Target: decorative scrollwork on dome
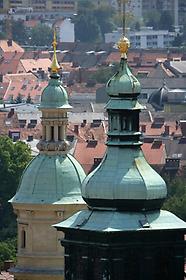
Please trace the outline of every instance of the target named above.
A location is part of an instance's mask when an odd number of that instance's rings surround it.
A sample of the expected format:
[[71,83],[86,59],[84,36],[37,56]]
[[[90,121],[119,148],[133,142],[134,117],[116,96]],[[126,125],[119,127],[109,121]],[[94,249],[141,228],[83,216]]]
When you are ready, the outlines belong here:
[[40,152],[44,152],[48,153],[49,152],[58,152],[56,153],[60,152],[65,153],[70,150],[71,146],[70,142],[66,140],[58,141],[57,142],[51,141],[40,140],[38,144],[37,143],[37,148],[38,148]]

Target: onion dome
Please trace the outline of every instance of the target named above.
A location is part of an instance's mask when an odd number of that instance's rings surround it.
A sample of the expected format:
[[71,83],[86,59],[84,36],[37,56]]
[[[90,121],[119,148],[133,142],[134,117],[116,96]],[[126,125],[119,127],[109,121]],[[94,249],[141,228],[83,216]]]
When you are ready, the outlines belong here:
[[139,82],[136,78],[132,73],[127,63],[126,54],[130,45],[129,41],[126,37],[122,37],[124,38],[121,38],[118,44],[118,48],[119,48],[121,54],[121,58],[119,70],[108,82],[106,86],[107,93],[111,96],[119,96],[124,95],[139,94],[141,90],[141,87]]
[[63,203],[72,204],[78,204],[83,203],[81,195],[81,186],[82,182],[85,177],[85,173],[81,166],[73,156],[67,153],[71,147],[70,143],[66,139],[66,132],[68,121],[67,113],[71,107],[68,102],[68,96],[66,91],[62,86],[58,73],[59,67],[56,56],[56,37],[54,33],[54,40],[53,44],[54,50],[54,55],[51,68],[51,74],[49,84],[43,91],[39,108],[42,112],[42,138],[37,145],[40,154],[32,160],[25,170],[22,177],[19,188],[15,196],[9,201],[13,203],[47,204],[59,204]]
[[149,102],[154,108],[154,109],[158,111],[159,110],[163,110],[164,108],[164,104],[168,101],[168,97],[169,89],[166,85],[165,80],[162,87],[161,87],[157,90],[153,92],[150,96],[148,100],[148,104]]
[[119,71],[107,84],[106,88],[110,98],[106,106],[108,114],[108,130],[107,151],[105,156],[99,166],[91,173],[87,176],[82,185],[82,196],[90,208],[95,209],[116,209],[120,211],[142,211],[159,209],[167,195],[166,185],[164,181],[150,166],[146,160],[141,149],[141,145],[139,127],[139,116],[140,110],[144,108],[137,102],[137,97],[140,93],[140,84],[137,79],[133,76],[128,66],[126,53],[129,45],[128,40],[124,38],[119,42],[118,47],[121,53],[121,59]]

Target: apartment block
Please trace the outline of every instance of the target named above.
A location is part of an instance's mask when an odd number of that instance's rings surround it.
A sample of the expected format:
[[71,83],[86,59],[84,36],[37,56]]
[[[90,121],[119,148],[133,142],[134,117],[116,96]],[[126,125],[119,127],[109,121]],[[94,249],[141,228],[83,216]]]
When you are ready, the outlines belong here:
[[75,0],[0,0],[0,6],[1,12],[5,12],[10,9],[14,9],[16,13],[17,12],[25,11],[25,9],[32,9],[33,12],[47,12],[66,11],[72,11],[72,12],[76,11],[77,5]]
[[[163,48],[168,47],[172,45],[172,41],[174,41],[176,34],[175,32],[170,32],[167,30],[153,30],[153,29],[149,27],[145,27],[138,31],[132,31],[128,30],[127,32],[127,36],[130,40],[132,48],[139,48],[143,49],[152,48]],[[105,42],[108,43],[116,43],[120,39],[122,32],[122,31],[119,27],[119,29],[114,31],[110,33],[105,34]]]

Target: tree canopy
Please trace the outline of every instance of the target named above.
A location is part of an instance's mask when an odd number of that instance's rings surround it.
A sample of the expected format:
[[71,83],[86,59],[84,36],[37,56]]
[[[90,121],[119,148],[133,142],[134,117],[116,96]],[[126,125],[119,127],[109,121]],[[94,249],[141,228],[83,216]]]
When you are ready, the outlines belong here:
[[176,215],[178,216],[185,221],[186,221],[186,179],[179,177],[181,178],[177,178],[171,181],[167,180],[168,192],[168,197],[164,204],[163,208],[172,212]]
[[80,0],[78,4],[78,13],[74,20],[75,26],[75,34],[76,40],[78,40],[82,42],[88,42],[103,41],[104,39],[104,34],[113,30],[114,26],[113,21],[114,11],[108,4],[104,3],[103,3],[98,6],[97,6],[89,0]]
[[31,39],[30,43],[33,45],[38,46],[50,46],[52,42],[53,34],[53,30],[47,25],[43,24],[39,24],[31,30]]
[[27,144],[23,143],[24,142],[19,141],[14,144],[12,140],[8,137],[1,136],[0,139],[0,183],[1,181],[0,188],[0,240],[6,239],[6,238],[14,236],[16,231],[15,224],[15,218],[12,209],[12,207],[8,201],[14,195],[16,191],[23,171],[26,166],[31,159],[31,151]]

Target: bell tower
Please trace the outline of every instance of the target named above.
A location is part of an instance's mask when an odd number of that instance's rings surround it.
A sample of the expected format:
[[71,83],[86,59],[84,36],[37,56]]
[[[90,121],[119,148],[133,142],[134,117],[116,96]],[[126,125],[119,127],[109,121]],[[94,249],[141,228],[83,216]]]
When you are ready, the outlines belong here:
[[18,238],[17,261],[16,267],[12,269],[15,280],[41,280],[45,279],[60,280],[64,279],[64,250],[60,247],[58,239],[62,236],[52,228],[53,224],[68,217],[77,211],[86,207],[81,195],[81,185],[85,175],[83,169],[73,156],[69,154],[70,144],[66,139],[66,130],[68,122],[68,112],[71,108],[68,102],[68,95],[59,78],[59,67],[56,55],[56,37],[54,33],[54,40],[53,44],[54,50],[54,54],[51,69],[50,79],[47,87],[43,91],[39,108],[42,113],[42,138],[38,144],[39,153],[29,164],[23,173],[19,187],[15,195],[10,201],[17,216]]

